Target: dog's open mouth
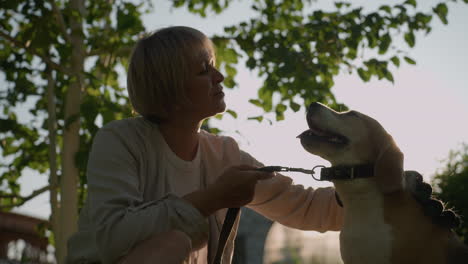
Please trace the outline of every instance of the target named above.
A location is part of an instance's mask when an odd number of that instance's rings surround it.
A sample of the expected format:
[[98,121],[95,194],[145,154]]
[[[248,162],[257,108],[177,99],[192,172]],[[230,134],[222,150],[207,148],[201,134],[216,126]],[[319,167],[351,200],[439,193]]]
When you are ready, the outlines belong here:
[[336,133],[335,133],[321,129],[316,126],[310,126],[310,128],[302,133],[297,137],[301,139],[302,140],[309,140],[320,141],[338,145],[344,145],[348,143],[348,139],[345,137]]

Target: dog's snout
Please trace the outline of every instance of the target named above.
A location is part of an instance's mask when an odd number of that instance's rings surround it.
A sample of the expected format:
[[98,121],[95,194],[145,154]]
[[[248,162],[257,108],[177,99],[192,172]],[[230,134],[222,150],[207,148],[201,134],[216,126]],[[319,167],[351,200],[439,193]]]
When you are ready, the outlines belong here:
[[310,104],[307,110],[306,117],[307,122],[310,128],[314,122],[312,121],[313,117],[314,116],[318,114],[320,110],[323,106],[321,103],[317,102],[314,102]]
[[314,102],[310,104],[308,110],[309,112],[313,112],[313,111],[318,109],[323,106],[321,104],[317,102]]

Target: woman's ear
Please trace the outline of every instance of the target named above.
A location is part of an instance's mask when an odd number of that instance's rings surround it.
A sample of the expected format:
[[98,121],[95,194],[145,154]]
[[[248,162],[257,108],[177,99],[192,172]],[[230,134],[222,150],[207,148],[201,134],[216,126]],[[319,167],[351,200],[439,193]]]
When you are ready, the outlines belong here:
[[387,144],[382,144],[383,148],[381,149],[377,159],[375,163],[374,172],[378,186],[384,194],[394,192],[403,189],[403,172],[404,174],[403,167],[404,155],[397,146],[390,135]]

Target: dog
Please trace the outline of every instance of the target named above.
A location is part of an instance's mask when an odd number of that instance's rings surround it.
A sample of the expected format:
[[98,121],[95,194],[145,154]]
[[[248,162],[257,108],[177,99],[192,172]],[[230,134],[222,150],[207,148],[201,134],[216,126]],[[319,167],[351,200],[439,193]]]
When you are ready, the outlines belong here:
[[[421,175],[416,172],[403,172],[403,156],[393,139],[377,121],[370,117],[356,111],[337,112],[326,106],[319,103],[312,103],[307,111],[307,121],[309,129],[298,136],[304,149],[329,161],[332,165],[331,170],[344,172],[351,177],[331,180],[344,209],[344,221],[340,236],[340,248],[341,256],[345,264],[455,264],[468,263],[468,247],[463,244],[449,228],[459,223],[457,217],[451,210],[444,210],[440,202],[431,198],[431,186],[423,182]],[[354,175],[356,170],[365,174],[366,166],[369,175]]]

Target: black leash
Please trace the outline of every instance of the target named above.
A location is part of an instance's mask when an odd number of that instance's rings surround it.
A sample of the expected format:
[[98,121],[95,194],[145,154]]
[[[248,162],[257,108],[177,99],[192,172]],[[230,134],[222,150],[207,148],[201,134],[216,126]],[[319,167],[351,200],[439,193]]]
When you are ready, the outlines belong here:
[[240,211],[240,208],[229,208],[227,211],[225,218],[220,235],[216,255],[213,264],[221,264],[222,257],[224,253],[225,248],[228,238],[229,238],[234,224]]
[[[365,165],[349,166],[344,166],[326,167],[322,165],[315,166],[311,170],[307,169],[278,166],[268,166],[256,169],[260,171],[271,172],[299,172],[311,175],[315,180],[320,181],[343,180],[347,180],[359,178],[373,177],[374,164],[363,164]],[[241,208],[229,208],[227,211],[220,235],[216,255],[213,264],[221,264],[222,258],[227,241],[231,233],[232,229]],[[315,170],[321,168],[320,175],[319,177],[315,177]],[[335,195],[337,201],[340,206],[343,206],[336,192]]]

